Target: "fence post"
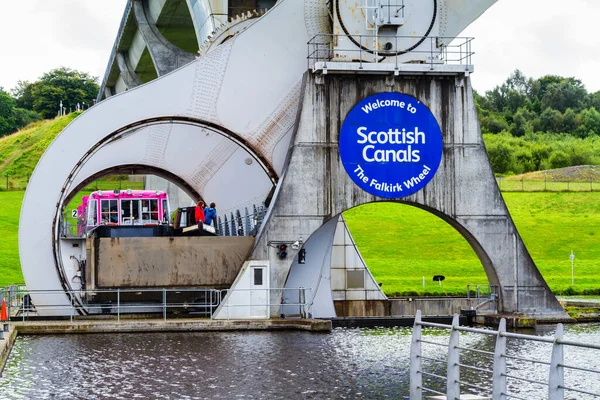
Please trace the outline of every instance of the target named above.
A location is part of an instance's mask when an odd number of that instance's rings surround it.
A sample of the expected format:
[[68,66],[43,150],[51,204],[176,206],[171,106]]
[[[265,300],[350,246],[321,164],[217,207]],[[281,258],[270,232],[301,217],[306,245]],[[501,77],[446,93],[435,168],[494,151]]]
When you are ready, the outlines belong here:
[[521,187],[522,185],[521,189],[523,193],[524,191],[524,178],[522,175],[521,183],[522,183]]
[[410,376],[410,392],[409,396],[410,400],[422,400],[422,375],[421,371],[422,367],[421,352],[421,332],[422,328],[421,324],[421,311],[417,310],[413,327],[411,343],[409,374]]
[[167,289],[163,288],[163,318],[166,322],[166,290]]
[[120,322],[120,289],[117,289],[117,312],[118,322]]
[[453,318],[448,348],[447,371],[447,400],[458,400],[460,397],[460,365],[459,367],[460,359],[460,351],[458,348],[459,345],[460,331],[454,328],[459,327],[459,317],[456,313]]
[[247,236],[251,236],[250,218],[249,214],[248,207],[245,207],[245,214],[244,218],[245,224],[244,222],[245,230],[245,235]]
[[503,335],[506,331],[506,320],[502,318],[499,325],[496,340],[494,359],[494,363],[492,379],[493,379],[492,400],[503,400],[507,394],[506,361],[505,352],[506,354],[506,339]]
[[564,370],[563,366],[564,358],[564,349],[560,341],[563,336],[563,325],[559,323],[556,329],[549,370],[548,391],[548,400],[560,400],[564,399]]

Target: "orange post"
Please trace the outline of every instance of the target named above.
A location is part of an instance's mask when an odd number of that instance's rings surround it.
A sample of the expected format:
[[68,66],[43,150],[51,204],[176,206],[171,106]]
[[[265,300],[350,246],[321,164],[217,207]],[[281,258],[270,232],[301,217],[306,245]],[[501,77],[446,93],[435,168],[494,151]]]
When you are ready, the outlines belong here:
[[3,299],[1,304],[0,321],[7,321],[8,319],[7,311],[6,306],[5,300]]

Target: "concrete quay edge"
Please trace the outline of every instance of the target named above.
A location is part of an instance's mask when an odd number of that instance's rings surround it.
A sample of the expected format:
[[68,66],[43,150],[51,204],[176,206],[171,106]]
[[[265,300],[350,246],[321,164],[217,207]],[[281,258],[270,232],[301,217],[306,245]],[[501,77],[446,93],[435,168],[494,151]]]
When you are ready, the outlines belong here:
[[9,356],[11,350],[16,339],[18,333],[16,328],[15,328],[9,324],[9,332],[3,332],[3,338],[0,342],[0,376],[1,376]]
[[223,331],[266,330],[301,330],[313,332],[331,332],[331,322],[327,320],[307,319],[300,320],[282,319],[258,320],[219,320],[197,319],[154,319],[150,320],[130,319],[124,319],[120,321],[114,320],[84,320],[62,321],[36,321],[14,322],[14,327],[18,330],[18,334],[55,334],[78,333],[120,333],[165,332]]

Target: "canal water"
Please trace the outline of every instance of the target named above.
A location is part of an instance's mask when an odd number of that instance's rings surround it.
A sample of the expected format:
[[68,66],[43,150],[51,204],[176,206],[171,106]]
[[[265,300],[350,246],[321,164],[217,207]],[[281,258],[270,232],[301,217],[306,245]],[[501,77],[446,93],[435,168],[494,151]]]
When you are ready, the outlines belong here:
[[[383,329],[336,329],[330,334],[318,334],[303,332],[230,332],[60,335],[50,336],[24,336],[17,339],[0,381],[0,399],[297,399],[389,399],[407,398],[409,390],[409,349],[412,330],[408,328]],[[565,338],[600,345],[600,324],[566,325]],[[509,353],[549,361],[550,349],[547,344],[514,342],[509,341]],[[566,363],[600,369],[600,351],[569,349],[565,352]],[[527,399],[546,398],[545,390],[535,385],[509,379],[510,390]],[[600,393],[600,378],[581,372],[567,376],[567,383]],[[526,362],[515,362],[519,370],[512,373],[533,380],[547,380],[547,367],[536,368]],[[493,351],[494,342],[491,337],[473,334],[463,334],[460,345]],[[491,369],[484,355],[465,352],[460,362]],[[485,374],[463,369],[461,379],[475,384],[487,386]],[[427,357],[443,359],[446,353],[443,347],[424,344],[423,349]],[[426,340],[447,344],[448,333],[435,330],[426,330]],[[527,332],[552,337],[554,328],[550,326]],[[444,374],[445,366],[430,361],[429,372]],[[434,379],[430,386],[444,391],[444,383]],[[584,399],[584,394],[566,398]]]

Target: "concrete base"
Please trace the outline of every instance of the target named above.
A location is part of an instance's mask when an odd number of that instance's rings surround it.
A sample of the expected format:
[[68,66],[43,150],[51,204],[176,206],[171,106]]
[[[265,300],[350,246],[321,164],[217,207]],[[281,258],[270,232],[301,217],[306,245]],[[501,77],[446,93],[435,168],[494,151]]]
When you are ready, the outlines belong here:
[[444,315],[451,316],[455,314],[460,314],[462,310],[474,308],[478,305],[476,299],[458,298],[396,298],[387,300],[374,300],[338,301],[334,301],[335,308],[337,317],[391,317],[414,316],[419,309],[424,316],[437,316]]

